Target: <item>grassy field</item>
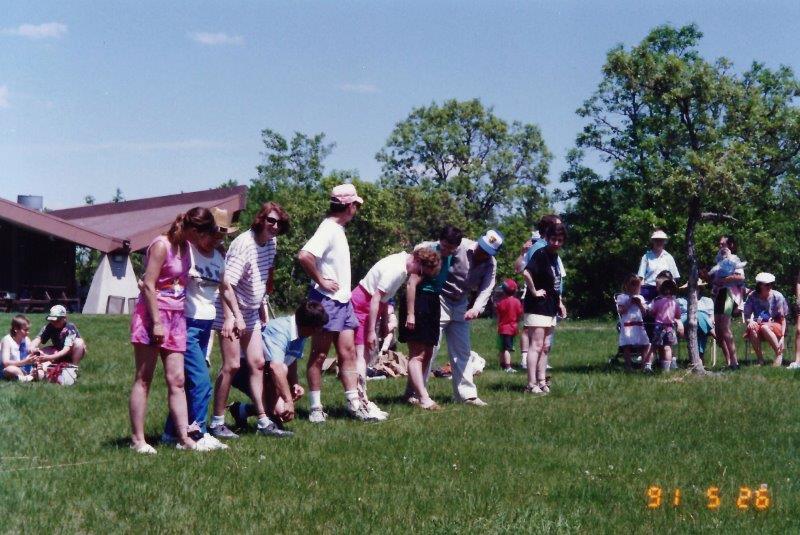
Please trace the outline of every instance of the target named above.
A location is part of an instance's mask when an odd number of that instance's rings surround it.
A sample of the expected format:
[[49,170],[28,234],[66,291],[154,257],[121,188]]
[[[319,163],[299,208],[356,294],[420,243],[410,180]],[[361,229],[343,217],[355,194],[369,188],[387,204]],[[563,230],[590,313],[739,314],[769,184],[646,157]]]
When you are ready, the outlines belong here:
[[[560,326],[554,351],[552,395],[544,398],[524,397],[524,374],[506,375],[497,368],[493,324],[482,319],[473,326],[474,348],[489,360],[488,370],[477,379],[481,396],[491,405],[481,408],[450,404],[450,381],[432,378],[432,393],[445,406],[441,413],[427,413],[398,403],[403,381],[371,381],[370,395],[392,414],[388,422],[366,425],[342,418],[342,388],[329,376],[323,398],[333,417],[324,426],[314,427],[302,419],[290,425],[297,437],[283,441],[247,434],[226,451],[201,454],[159,447],[158,456],[136,456],[128,450],[127,402],[133,370],[127,317],[74,317],[90,347],[77,386],[67,388],[43,384],[0,384],[0,532],[204,532],[232,530],[250,532],[498,533],[745,532],[797,533],[800,528],[800,461],[797,454],[800,376],[784,369],[747,367],[736,373],[698,379],[679,372],[666,376],[627,375],[605,364],[617,345],[612,323],[568,322]],[[767,511],[736,509],[740,485],[755,489],[767,483],[772,501]],[[155,381],[148,420],[148,436],[158,436],[166,411],[164,383]],[[646,489],[653,484],[664,488],[665,504],[656,510],[647,510]],[[720,488],[720,509],[707,510],[706,489],[712,485]],[[681,506],[670,505],[674,488],[681,488]],[[0,314],[0,326],[9,325],[9,315]],[[44,318],[34,318],[35,329]]]

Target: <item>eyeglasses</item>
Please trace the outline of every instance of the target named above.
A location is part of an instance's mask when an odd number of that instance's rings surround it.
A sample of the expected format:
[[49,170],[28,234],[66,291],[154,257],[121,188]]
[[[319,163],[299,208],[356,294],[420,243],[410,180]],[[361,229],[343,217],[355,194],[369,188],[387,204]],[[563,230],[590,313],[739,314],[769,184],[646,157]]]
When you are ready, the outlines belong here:
[[272,225],[274,225],[279,224],[280,220],[276,218],[269,216],[268,215],[265,219],[266,222]]

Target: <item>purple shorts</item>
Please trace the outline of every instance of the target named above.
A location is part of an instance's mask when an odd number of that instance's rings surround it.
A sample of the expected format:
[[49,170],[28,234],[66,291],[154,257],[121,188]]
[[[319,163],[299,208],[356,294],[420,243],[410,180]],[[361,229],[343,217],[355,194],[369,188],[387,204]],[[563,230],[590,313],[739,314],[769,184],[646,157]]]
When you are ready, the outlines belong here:
[[320,303],[328,315],[329,319],[328,323],[323,327],[323,331],[336,333],[348,330],[356,330],[359,326],[359,322],[354,311],[353,305],[350,301],[343,303],[338,302],[322,294],[314,289],[311,289],[308,296],[309,299]]
[[[164,331],[164,340],[160,347],[164,350],[181,353],[186,352],[187,333],[185,317],[183,310],[160,310],[159,315]],[[142,301],[136,305],[131,321],[131,340],[132,344],[153,345],[150,336],[152,328],[151,316]]]

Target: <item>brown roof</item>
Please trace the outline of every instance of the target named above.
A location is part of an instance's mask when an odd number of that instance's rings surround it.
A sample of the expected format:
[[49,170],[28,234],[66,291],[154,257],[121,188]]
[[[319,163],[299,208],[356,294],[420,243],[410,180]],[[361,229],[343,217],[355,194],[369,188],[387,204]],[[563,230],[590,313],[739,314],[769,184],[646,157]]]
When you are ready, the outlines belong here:
[[166,231],[179,213],[184,212],[195,206],[216,207],[233,212],[245,209],[247,186],[237,186],[230,188],[222,188],[113,203],[98,204],[53,211],[51,214],[71,222],[83,228],[98,232],[106,233],[129,242],[131,251],[145,248],[155,236]]
[[21,226],[43,234],[51,235],[78,244],[105,252],[109,252],[123,247],[123,240],[95,229],[90,229],[55,216],[50,213],[33,210],[17,203],[0,198],[0,219],[6,220],[15,225]]

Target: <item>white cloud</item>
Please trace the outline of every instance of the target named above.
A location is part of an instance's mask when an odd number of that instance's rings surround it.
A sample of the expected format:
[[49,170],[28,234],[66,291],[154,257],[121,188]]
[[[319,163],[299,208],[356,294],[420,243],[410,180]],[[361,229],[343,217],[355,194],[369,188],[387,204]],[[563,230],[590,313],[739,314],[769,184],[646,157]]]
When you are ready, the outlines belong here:
[[346,83],[339,86],[339,90],[346,92],[353,93],[366,94],[370,94],[379,92],[379,88],[373,84],[358,84]]
[[239,35],[234,35],[232,36],[225,33],[194,32],[189,34],[189,37],[196,42],[205,45],[213,46],[220,45],[244,45],[244,38]]
[[6,108],[10,107],[9,98],[9,91],[7,85],[0,85],[0,108]]
[[20,36],[32,39],[59,38],[63,37],[68,31],[67,25],[59,22],[49,22],[41,24],[23,24],[15,28],[7,28],[2,30],[3,34]]

